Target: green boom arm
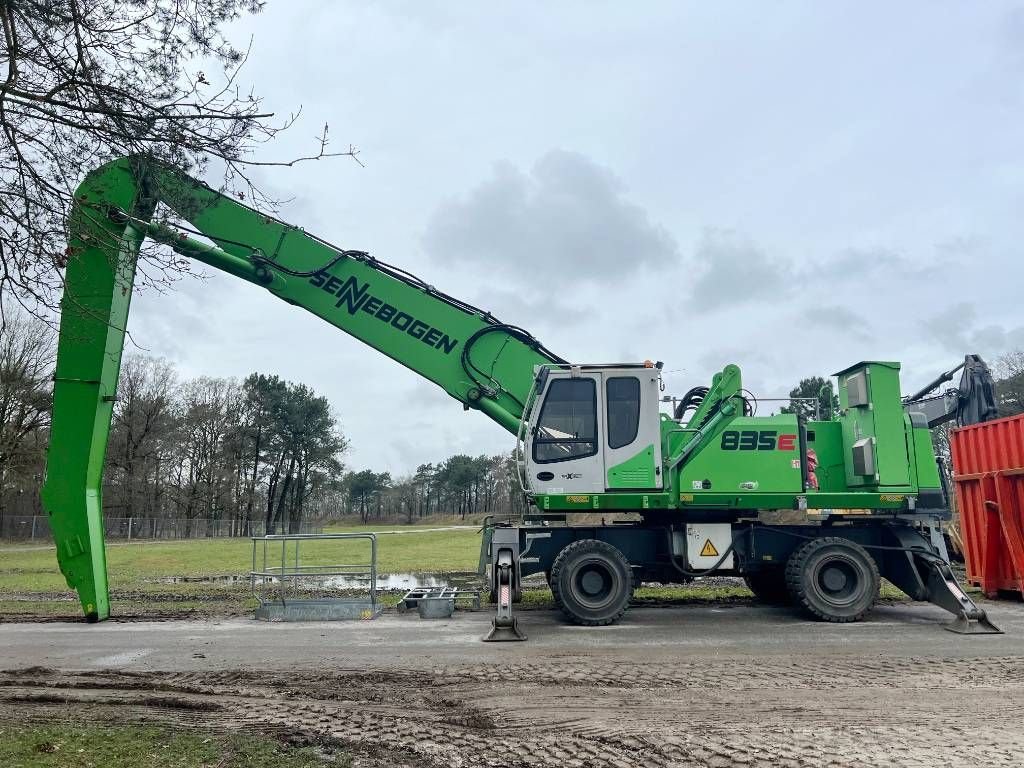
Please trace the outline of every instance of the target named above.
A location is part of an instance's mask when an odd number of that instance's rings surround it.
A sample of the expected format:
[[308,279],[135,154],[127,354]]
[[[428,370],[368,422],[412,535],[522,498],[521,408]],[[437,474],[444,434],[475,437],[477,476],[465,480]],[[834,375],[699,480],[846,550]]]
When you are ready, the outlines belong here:
[[[478,409],[515,434],[518,429],[536,365],[562,361],[523,330],[502,324],[488,314],[433,289],[418,279],[361,252],[340,250],[300,229],[253,210],[176,171],[135,158],[123,158],[91,172],[76,192],[72,215],[54,391],[51,440],[42,497],[53,530],[60,566],[70,587],[77,590],[87,619],[100,620],[110,616],[102,522],[101,479],[137,257],[146,236],[169,245],[177,252],[264,287],[278,298],[306,309],[434,382],[467,407]],[[216,245],[212,246],[149,220],[161,202]]]

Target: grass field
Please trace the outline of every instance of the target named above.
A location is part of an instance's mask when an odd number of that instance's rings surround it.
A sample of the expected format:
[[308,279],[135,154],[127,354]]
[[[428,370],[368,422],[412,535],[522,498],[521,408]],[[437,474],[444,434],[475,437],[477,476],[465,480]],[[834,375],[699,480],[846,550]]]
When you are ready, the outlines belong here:
[[[232,736],[191,730],[184,732],[162,727],[117,725],[69,724],[30,725],[8,724],[0,727],[0,765],[10,768],[132,768],[143,765],[153,768],[296,768],[320,768],[326,764],[321,754],[311,748],[292,748],[266,737]],[[336,752],[330,755],[330,765],[341,768],[352,764],[348,754]]]
[[[246,578],[252,565],[249,539],[198,539],[167,542],[113,542],[106,548],[113,615],[124,617],[217,616],[250,614],[256,605]],[[0,544],[0,619],[62,618],[77,619],[81,616],[75,593],[67,589],[57,566],[54,549]],[[380,573],[444,573],[476,571],[481,538],[477,529],[429,530],[435,526],[350,527],[330,529],[330,532],[378,532],[378,569]],[[636,602],[652,604],[747,600],[753,596],[744,586],[733,583],[696,582],[686,586],[637,588]],[[355,542],[305,542],[302,551],[302,563],[359,562],[368,559],[368,544]],[[525,592],[523,607],[551,607],[551,592],[543,587]],[[883,599],[901,599],[903,594],[887,583],[882,584]],[[399,594],[384,595],[382,602],[390,606],[398,601]],[[270,561],[279,562],[279,548]],[[234,576],[242,580],[214,580]]]
[[[247,577],[252,565],[252,545],[248,539],[196,539],[175,541],[111,542],[106,549],[113,612],[117,615],[152,616],[190,614],[236,614],[250,612],[254,605],[247,580],[231,583],[189,581],[169,583],[173,578],[197,579],[226,576]],[[78,612],[74,593],[68,589],[58,568],[54,549],[35,546],[0,545],[0,617],[76,617]],[[428,530],[439,526],[394,526],[390,527],[334,528],[328,532],[359,532],[378,531],[378,569],[380,573],[473,571],[477,568],[481,538],[476,529]],[[369,547],[366,541],[303,543],[301,553],[303,563],[366,562],[369,558]],[[280,548],[271,553],[271,562],[280,562]]]
[[[252,547],[249,539],[194,539],[166,542],[110,543],[107,548],[108,571],[111,588],[138,587],[141,583],[174,577],[201,577],[235,575],[246,575],[250,572]],[[480,536],[475,529],[436,531],[420,531],[407,526],[401,534],[381,535],[378,539],[378,568],[381,573],[404,572],[442,572],[475,570],[478,563]],[[66,590],[63,578],[58,569],[55,550],[34,547],[5,546],[0,554],[0,597],[6,592],[41,592]],[[303,560],[311,562],[355,562],[368,559],[368,544],[353,541],[304,543],[302,549]],[[359,529],[333,529],[329,532],[355,531]],[[362,532],[382,529],[364,528]]]

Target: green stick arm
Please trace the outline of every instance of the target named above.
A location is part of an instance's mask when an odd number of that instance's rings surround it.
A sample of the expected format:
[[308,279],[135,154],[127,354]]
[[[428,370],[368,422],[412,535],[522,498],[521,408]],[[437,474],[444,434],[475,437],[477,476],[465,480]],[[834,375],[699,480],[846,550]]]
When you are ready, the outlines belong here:
[[[101,495],[102,473],[138,252],[146,236],[172,246],[177,252],[261,286],[284,301],[302,307],[437,384],[467,407],[480,410],[514,434],[518,429],[536,365],[562,361],[523,330],[501,324],[487,313],[440,293],[416,278],[360,252],[343,251],[302,230],[251,209],[178,172],[126,157],[91,172],[76,192],[72,213],[55,382],[51,439],[42,497],[54,534],[60,566],[70,587],[77,590],[87,619],[100,620],[109,616]],[[149,221],[161,202],[215,245],[198,241],[177,230]]]

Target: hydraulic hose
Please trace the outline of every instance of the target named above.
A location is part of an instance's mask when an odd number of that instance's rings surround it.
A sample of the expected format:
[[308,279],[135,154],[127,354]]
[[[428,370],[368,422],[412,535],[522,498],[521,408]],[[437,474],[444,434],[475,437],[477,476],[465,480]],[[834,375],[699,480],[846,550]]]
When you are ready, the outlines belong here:
[[[864,549],[872,550],[902,552],[907,552],[945,562],[942,558],[926,549],[915,547],[908,547],[866,544],[856,543]],[[762,525],[757,525],[758,529],[771,531],[792,537],[807,540],[815,539],[820,537],[801,534],[774,526]]]
[[709,387],[705,386],[695,386],[685,393],[676,406],[673,415],[674,419],[678,421],[682,419],[685,414],[688,410],[698,408],[709,391]]
[[[502,332],[528,346],[548,358],[555,363],[565,365],[567,362],[545,348],[542,343],[522,328],[508,324],[496,323],[479,329],[470,336],[463,345],[460,360],[463,368],[473,383],[482,388],[489,389],[497,389],[506,393],[525,412],[525,404],[501,386],[488,374],[476,366],[471,359],[471,352],[474,345],[484,336],[491,333]],[[484,378],[492,384],[489,386],[479,379],[477,375]]]

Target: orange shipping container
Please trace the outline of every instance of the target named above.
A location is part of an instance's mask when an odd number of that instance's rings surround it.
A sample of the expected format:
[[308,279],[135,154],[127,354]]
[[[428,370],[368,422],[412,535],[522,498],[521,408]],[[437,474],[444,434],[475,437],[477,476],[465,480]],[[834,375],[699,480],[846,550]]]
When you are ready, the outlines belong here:
[[1024,592],[1024,414],[952,430],[951,445],[956,499],[960,517],[968,581],[980,587],[987,596],[994,597],[1001,591]]

